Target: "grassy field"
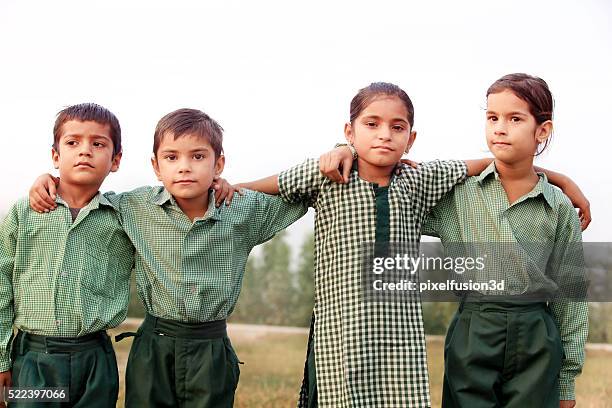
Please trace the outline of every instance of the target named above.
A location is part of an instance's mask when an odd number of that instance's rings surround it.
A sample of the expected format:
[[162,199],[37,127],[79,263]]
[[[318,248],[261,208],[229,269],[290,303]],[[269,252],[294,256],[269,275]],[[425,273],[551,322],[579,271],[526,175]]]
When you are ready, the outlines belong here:
[[[261,327],[243,326],[237,325],[230,328],[230,336],[239,357],[245,364],[241,366],[241,375],[236,397],[235,407],[240,408],[253,408],[294,407],[302,376],[307,337],[305,330],[290,331],[283,333],[272,333]],[[578,407],[601,408],[612,406],[612,378],[609,374],[612,367],[612,353],[604,351],[589,351],[584,372],[577,382]],[[429,367],[433,406],[439,408],[443,368],[442,339],[438,338],[428,340]],[[123,407],[123,375],[131,341],[131,337],[115,345],[119,359],[121,387],[118,407]]]

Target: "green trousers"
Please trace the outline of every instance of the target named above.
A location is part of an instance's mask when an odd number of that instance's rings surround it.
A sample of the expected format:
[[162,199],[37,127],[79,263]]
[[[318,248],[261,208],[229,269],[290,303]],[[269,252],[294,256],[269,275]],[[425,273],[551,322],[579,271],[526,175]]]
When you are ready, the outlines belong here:
[[459,407],[477,408],[484,407],[529,408],[559,408],[558,380],[563,353],[559,332],[546,304],[478,303],[463,302],[449,326],[445,342],[445,367],[442,404],[444,408]]
[[38,407],[53,408],[57,407],[96,408],[115,408],[117,400],[119,385],[116,357],[110,340],[104,331],[77,338],[65,338],[34,336],[20,331],[14,340],[12,347],[13,364],[12,377],[14,388],[49,388],[64,387],[68,388],[69,402],[10,402],[8,407]]
[[126,399],[125,404],[127,408],[157,407],[204,408],[221,408],[233,406],[235,390],[239,379],[239,361],[226,334],[225,321],[192,324],[157,318],[147,315],[144,322],[138,330],[129,355],[126,374]]

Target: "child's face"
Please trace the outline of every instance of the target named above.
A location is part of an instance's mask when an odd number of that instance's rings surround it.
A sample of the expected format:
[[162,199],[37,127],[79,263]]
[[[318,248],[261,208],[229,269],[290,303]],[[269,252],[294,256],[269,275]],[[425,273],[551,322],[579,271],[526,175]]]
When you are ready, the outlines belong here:
[[214,175],[220,175],[224,166],[224,156],[215,159],[214,150],[206,138],[190,135],[181,136],[175,140],[173,135],[164,135],[159,146],[156,157],[152,158],[152,163],[157,176],[164,186],[174,197],[180,205],[187,202],[201,204],[205,209],[208,204],[208,192],[212,184]]
[[534,117],[530,112],[528,103],[518,97],[508,89],[498,93],[490,94],[487,99],[486,130],[487,144],[495,158],[510,164],[527,159],[532,160],[538,145],[547,139],[552,129],[552,121],[547,121],[538,126]]
[[404,104],[398,97],[381,95],[372,101],[351,124],[345,124],[345,135],[348,142],[353,144],[358,154],[359,159],[377,167],[388,167],[396,165],[404,153],[408,151],[412,145],[416,136],[416,132],[412,132],[408,119],[408,112]]
[[61,128],[61,134],[57,144],[59,150],[52,149],[52,158],[55,168],[59,170],[61,180],[66,183],[84,186],[100,186],[109,172],[114,172],[118,170],[121,157],[121,152],[113,158],[113,144],[110,134],[110,126],[91,121],[70,120],[63,124]]

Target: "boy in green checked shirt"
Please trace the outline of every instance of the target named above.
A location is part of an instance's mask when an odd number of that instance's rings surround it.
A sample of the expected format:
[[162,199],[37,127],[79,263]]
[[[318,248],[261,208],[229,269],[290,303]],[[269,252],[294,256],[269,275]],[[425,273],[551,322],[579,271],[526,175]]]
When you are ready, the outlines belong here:
[[[304,215],[308,208],[304,205],[287,204],[279,197],[248,191],[230,206],[215,207],[215,196],[211,188],[214,178],[223,171],[222,127],[206,114],[195,109],[180,109],[163,117],[155,129],[152,162],[155,172],[164,187],[144,187],[121,195],[105,194],[119,209],[123,227],[136,248],[136,277],[138,292],[147,312],[146,319],[138,331],[130,352],[126,375],[126,407],[232,407],[239,376],[239,363],[226,332],[226,319],[232,312],[240,292],[247,257],[253,247],[266,241]],[[47,179],[37,182],[44,196]]]
[[[105,330],[116,326],[126,318],[129,293],[129,278],[133,264],[134,249],[120,224],[119,217],[109,201],[97,191],[108,174],[118,170],[121,157],[121,130],[117,118],[105,108],[94,104],[82,104],[68,107],[59,113],[55,123],[52,159],[61,176],[55,201],[58,208],[51,214],[40,214],[30,209],[28,199],[19,200],[10,210],[0,227],[0,386],[12,386],[16,389],[65,387],[67,399],[72,407],[115,407],[118,391],[118,374],[115,354]],[[27,406],[57,406],[53,404],[24,401]],[[13,327],[17,328],[17,335],[13,339]],[[20,401],[10,405],[21,406]]]

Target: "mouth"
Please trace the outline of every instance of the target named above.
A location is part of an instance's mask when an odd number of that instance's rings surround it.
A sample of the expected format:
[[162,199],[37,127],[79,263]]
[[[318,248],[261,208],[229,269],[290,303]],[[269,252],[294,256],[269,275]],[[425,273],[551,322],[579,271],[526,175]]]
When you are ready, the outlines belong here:
[[386,146],[374,146],[373,149],[374,149],[387,152],[392,152],[395,150],[390,147]]
[[504,146],[511,146],[511,144],[506,142],[493,142],[492,144],[495,146],[503,147]]
[[188,185],[192,184],[196,182],[195,180],[185,179],[183,180],[178,180],[174,182],[174,184],[181,185]]
[[79,162],[73,167],[80,168],[94,168],[94,166],[87,162]]

